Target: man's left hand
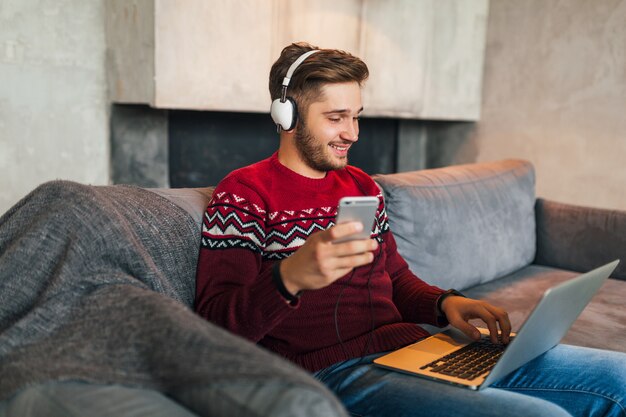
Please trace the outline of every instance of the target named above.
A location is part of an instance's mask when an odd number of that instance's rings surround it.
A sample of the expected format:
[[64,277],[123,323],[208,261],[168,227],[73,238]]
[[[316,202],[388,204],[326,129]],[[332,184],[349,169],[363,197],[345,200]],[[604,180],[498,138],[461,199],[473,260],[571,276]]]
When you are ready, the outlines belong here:
[[472,319],[480,319],[486,323],[490,333],[490,338],[493,343],[498,343],[498,337],[500,333],[503,344],[508,344],[511,330],[511,326],[507,312],[503,309],[492,305],[484,301],[476,300],[459,296],[448,296],[442,301],[441,309],[444,314],[451,325],[457,328],[474,340],[478,340],[481,336],[479,330],[468,321]]

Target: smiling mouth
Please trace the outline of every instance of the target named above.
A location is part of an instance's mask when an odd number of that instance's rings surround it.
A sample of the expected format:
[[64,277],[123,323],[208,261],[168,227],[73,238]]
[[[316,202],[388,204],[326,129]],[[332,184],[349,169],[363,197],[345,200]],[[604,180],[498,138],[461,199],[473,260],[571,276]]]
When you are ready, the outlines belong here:
[[341,152],[347,152],[350,147],[350,145],[341,145],[329,144],[330,147],[337,150]]

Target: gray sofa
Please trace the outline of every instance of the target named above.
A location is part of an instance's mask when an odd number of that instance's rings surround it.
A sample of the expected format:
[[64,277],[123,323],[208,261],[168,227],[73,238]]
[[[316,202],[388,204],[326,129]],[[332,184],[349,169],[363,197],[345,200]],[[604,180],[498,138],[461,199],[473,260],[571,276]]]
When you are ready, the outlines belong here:
[[[510,160],[452,166],[443,168],[373,176],[384,192],[391,229],[397,241],[399,250],[415,273],[428,282],[446,289],[455,288],[474,298],[485,299],[506,309],[509,313],[514,329],[518,328],[547,288],[616,259],[622,260],[610,279],[599,291],[562,341],[576,345],[626,351],[626,211],[581,207],[535,197],[535,171],[530,161]],[[187,210],[199,223],[212,188],[200,189],[154,190]]]
[[[17,388],[32,387],[50,381],[76,379],[102,383],[114,383],[160,391],[201,415],[250,415],[249,407],[261,398],[264,409],[255,409],[255,415],[346,415],[334,397],[310,376],[285,361],[206,322],[191,312],[201,219],[214,188],[182,189],[145,189],[122,186],[97,187],[65,182],[44,184],[0,218],[0,296],[7,300],[0,308],[0,416],[10,415]],[[533,165],[525,161],[511,160],[375,176],[385,195],[390,224],[400,250],[418,276],[444,288],[454,288],[507,308],[516,329],[547,287],[616,258],[626,258],[626,212],[576,207],[535,198]],[[626,264],[622,262],[563,340],[572,344],[626,351],[626,312],[623,307],[626,294]],[[38,290],[30,291],[31,282]],[[232,364],[239,356],[241,363]]]

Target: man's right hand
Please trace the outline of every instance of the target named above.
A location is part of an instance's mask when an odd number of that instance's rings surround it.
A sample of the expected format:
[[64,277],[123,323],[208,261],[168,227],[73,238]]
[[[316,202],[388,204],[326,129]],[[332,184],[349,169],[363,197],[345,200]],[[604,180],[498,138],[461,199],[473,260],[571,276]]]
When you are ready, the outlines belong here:
[[286,289],[294,295],[301,290],[309,290],[322,288],[327,286],[348,273],[356,267],[371,263],[375,257],[373,253],[378,247],[378,243],[373,239],[354,240],[340,243],[332,243],[336,240],[353,234],[362,230],[363,226],[360,222],[348,222],[336,225],[326,230],[311,235],[302,246],[292,255],[281,262],[280,271]]

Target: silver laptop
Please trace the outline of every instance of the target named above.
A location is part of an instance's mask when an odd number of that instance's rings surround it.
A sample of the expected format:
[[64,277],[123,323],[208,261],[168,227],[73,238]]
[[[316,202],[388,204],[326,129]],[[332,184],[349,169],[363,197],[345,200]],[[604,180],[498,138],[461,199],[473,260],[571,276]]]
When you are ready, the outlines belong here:
[[[511,342],[507,345],[494,345],[489,342],[488,329],[480,329],[483,336],[480,341],[475,342],[456,329],[452,328],[378,358],[374,361],[376,365],[430,379],[448,383],[475,390],[480,390],[555,346],[560,341],[600,287],[618,265],[619,259],[551,288],[547,290],[517,333],[512,335]],[[482,351],[479,363],[468,363],[468,359],[461,359],[468,350]]]

